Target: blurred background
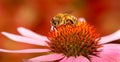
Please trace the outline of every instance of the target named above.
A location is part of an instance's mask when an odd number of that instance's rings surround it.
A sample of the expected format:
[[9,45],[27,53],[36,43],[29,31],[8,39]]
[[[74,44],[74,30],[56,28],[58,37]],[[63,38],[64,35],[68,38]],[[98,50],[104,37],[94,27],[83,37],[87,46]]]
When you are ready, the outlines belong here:
[[[12,33],[19,34],[16,29],[21,26],[27,28],[28,28],[35,32],[46,36],[50,29],[50,21],[52,17],[58,13],[62,13],[67,11],[71,11],[72,9],[72,13],[71,14],[75,15],[77,18],[84,17],[88,23],[94,25],[98,32],[103,36],[110,34],[120,29],[120,0],[0,0],[0,32],[3,31],[11,32]],[[0,48],[15,50],[21,49],[34,48],[43,48],[39,46],[22,43],[15,42],[11,40],[0,34]],[[42,54],[22,54],[0,53],[0,62],[23,62],[20,60],[27,59],[41,55]],[[115,41],[118,42],[120,41],[120,40]]]

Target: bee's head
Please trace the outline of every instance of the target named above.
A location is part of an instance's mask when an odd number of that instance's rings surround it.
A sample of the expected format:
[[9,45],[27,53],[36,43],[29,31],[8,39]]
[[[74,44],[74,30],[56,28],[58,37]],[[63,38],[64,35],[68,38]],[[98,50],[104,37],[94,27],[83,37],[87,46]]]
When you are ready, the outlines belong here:
[[58,14],[52,18],[51,22],[52,26],[57,26],[62,24],[63,23],[62,19],[64,15],[65,14],[60,13]]

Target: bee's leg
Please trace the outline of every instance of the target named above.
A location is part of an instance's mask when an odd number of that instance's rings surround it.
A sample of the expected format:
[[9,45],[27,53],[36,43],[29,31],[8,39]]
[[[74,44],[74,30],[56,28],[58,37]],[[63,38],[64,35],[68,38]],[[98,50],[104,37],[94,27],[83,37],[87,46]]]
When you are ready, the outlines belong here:
[[54,30],[54,27],[52,26],[51,25],[50,30]]
[[84,18],[79,18],[78,21],[82,22],[86,22]]
[[55,27],[53,26],[51,26],[50,31],[54,30],[57,31]]

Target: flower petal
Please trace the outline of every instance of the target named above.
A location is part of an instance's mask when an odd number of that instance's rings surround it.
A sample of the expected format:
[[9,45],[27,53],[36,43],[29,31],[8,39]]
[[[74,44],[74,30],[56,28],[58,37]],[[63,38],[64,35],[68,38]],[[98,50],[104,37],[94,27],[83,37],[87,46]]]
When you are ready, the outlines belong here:
[[120,30],[119,30],[115,32],[114,33],[107,36],[102,37],[100,40],[100,44],[106,43],[109,42],[120,39]]
[[21,27],[20,27],[17,29],[20,34],[24,36],[32,38],[38,40],[45,41],[49,41],[46,36],[39,35],[36,33],[35,33],[32,31],[28,29]]
[[60,62],[66,62],[67,58],[68,57],[64,57],[61,61],[60,59]]
[[107,50],[116,50],[120,51],[120,44],[104,44],[106,45],[102,45],[104,46],[98,49]]
[[67,62],[74,62],[75,61],[75,57],[73,56],[69,57],[66,61]]
[[98,53],[98,56],[107,60],[110,62],[116,62],[120,61],[120,50],[114,49],[103,49],[100,53],[99,55]]
[[32,62],[36,62],[47,61],[45,62],[50,61],[58,60],[64,57],[64,55],[60,54],[59,54],[53,53],[55,54],[51,54],[42,56],[40,56],[27,60]]
[[109,62],[109,61],[99,57],[93,56],[92,55],[90,59],[91,61],[92,62]]
[[5,32],[2,32],[2,34],[15,41],[20,42],[32,44],[44,46],[47,46],[47,43],[45,41],[37,40],[30,38],[26,37],[13,34]]
[[110,62],[119,62],[117,61],[120,57],[120,55],[117,55],[113,53],[109,54],[108,53],[104,54],[106,53],[103,54],[103,53],[98,56]]
[[45,52],[49,52],[51,50],[47,49],[29,49],[17,50],[12,50],[0,49],[0,52],[4,52],[11,53],[36,53]]
[[76,58],[75,62],[90,62],[88,59],[83,56],[80,56]]

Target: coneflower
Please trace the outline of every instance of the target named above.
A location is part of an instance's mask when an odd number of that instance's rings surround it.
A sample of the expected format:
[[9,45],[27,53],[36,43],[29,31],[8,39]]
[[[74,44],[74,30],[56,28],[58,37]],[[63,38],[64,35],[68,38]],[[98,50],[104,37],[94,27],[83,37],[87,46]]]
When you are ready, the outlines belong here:
[[[27,43],[32,44],[43,46],[49,47],[45,49],[36,49],[18,50],[10,50],[0,49],[0,52],[18,53],[37,53],[48,52],[50,53],[42,56],[40,56],[26,60],[25,62],[45,62],[43,61],[47,62],[51,61],[66,62],[119,62],[120,60],[120,44],[116,44],[108,43],[109,42],[120,39],[120,30],[108,36],[102,37],[99,36],[99,35],[94,28],[94,27],[87,23],[88,22],[83,21],[80,19],[75,25],[67,24],[56,27],[54,27],[56,28],[49,31],[48,36],[45,36],[39,35],[27,29],[20,27],[19,26],[18,31],[22,36],[9,33],[5,32],[2,32],[2,34],[15,41]],[[106,44],[107,43],[109,44]]]

